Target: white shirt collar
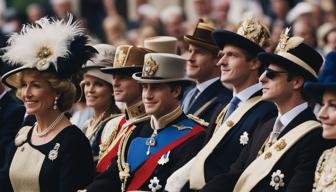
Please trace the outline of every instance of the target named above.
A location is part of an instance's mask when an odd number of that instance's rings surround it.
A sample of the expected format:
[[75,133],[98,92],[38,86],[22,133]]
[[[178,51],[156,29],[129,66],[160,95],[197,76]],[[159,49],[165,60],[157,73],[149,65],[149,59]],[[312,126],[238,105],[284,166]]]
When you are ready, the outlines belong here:
[[303,103],[293,108],[289,111],[282,115],[279,112],[277,119],[281,118],[280,119],[280,120],[283,126],[280,131],[282,131],[294,118],[307,108],[308,108],[308,103],[306,102]]
[[262,89],[262,87],[261,83],[257,83],[247,88],[236,94],[235,92],[233,96],[239,97],[238,98],[242,101],[240,102],[244,102],[247,101],[250,97],[258,91]]
[[1,94],[0,95],[0,101],[8,91],[6,90]]
[[199,93],[202,93],[206,88],[219,79],[219,77],[217,77],[212,79],[211,79],[204,82],[196,85],[196,87],[199,91]]

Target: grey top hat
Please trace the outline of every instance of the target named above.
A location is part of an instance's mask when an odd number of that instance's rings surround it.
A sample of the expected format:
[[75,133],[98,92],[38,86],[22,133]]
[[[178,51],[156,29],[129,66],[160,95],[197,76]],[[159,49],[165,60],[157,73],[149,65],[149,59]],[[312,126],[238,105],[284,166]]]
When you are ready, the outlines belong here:
[[193,82],[193,80],[186,77],[186,60],[182,57],[174,54],[164,53],[149,53],[145,55],[143,71],[133,74],[132,78],[141,83],[159,83],[180,82],[183,84],[189,84]]

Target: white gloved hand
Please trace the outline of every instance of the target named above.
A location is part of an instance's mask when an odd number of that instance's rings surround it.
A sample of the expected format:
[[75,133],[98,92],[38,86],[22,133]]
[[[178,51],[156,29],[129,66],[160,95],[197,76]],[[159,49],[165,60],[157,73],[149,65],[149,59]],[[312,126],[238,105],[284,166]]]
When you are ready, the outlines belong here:
[[167,180],[165,188],[166,191],[171,192],[180,192],[184,185],[188,182],[191,168],[194,160],[194,158],[192,159],[182,167],[174,172]]

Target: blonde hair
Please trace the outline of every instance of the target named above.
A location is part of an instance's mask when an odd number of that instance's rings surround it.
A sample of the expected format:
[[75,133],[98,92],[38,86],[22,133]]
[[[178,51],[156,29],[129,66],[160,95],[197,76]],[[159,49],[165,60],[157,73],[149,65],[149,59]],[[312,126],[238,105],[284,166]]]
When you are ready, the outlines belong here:
[[57,104],[58,109],[63,112],[69,110],[75,102],[76,98],[76,88],[74,84],[68,79],[61,79],[59,78],[54,74],[48,72],[35,70],[31,69],[33,70],[27,70],[23,71],[17,75],[17,81],[18,83],[16,95],[19,99],[23,100],[22,95],[22,83],[23,75],[26,74],[32,74],[37,75],[47,80],[52,89],[58,94],[59,94],[59,98]]

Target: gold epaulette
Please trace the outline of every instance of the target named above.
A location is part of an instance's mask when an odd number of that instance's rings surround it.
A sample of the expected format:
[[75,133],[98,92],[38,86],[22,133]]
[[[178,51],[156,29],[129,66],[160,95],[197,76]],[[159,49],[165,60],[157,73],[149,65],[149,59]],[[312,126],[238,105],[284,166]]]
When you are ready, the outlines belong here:
[[201,125],[206,127],[209,126],[209,123],[205,121],[205,120],[198,117],[192,114],[188,114],[187,117],[192,120],[196,122]]

